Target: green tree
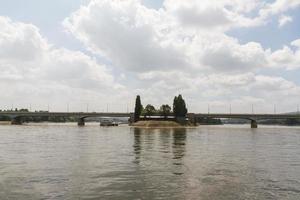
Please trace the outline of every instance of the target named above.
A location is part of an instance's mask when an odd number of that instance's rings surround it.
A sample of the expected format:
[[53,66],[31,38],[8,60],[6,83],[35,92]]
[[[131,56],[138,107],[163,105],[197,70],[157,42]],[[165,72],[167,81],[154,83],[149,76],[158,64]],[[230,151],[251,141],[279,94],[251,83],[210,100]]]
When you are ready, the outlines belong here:
[[155,107],[150,104],[148,104],[145,108],[145,115],[149,116],[149,117],[154,114],[156,110],[155,111]]
[[178,114],[178,98],[179,97],[175,96],[173,102],[173,111],[175,118]]
[[171,108],[167,103],[166,105],[162,105],[160,108],[160,114],[166,118],[167,118],[167,117],[171,112]]
[[140,118],[141,112],[142,114],[143,107],[141,103],[141,100],[139,95],[137,95],[135,103],[135,108],[134,115],[135,121],[138,121]]
[[173,105],[173,109],[174,115],[176,117],[185,117],[188,111],[187,110],[185,100],[183,99],[181,94],[179,94],[177,98],[177,96],[174,97]]

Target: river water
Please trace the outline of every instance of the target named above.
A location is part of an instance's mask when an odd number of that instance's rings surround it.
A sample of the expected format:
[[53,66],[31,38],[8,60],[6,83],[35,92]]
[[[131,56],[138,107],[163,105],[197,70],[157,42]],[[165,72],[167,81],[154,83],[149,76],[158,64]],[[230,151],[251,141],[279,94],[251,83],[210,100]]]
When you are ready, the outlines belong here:
[[197,128],[179,129],[138,129],[125,126],[106,128],[101,127],[97,124],[89,124],[81,129],[74,124],[32,124],[20,126],[0,125],[0,199],[19,199],[23,200],[48,199],[119,199],[123,200],[142,199],[200,199],[209,200],[220,199],[224,200],[251,199],[278,199],[300,200],[300,128],[292,127],[275,127],[261,126],[257,129],[251,129],[247,126],[202,126]]

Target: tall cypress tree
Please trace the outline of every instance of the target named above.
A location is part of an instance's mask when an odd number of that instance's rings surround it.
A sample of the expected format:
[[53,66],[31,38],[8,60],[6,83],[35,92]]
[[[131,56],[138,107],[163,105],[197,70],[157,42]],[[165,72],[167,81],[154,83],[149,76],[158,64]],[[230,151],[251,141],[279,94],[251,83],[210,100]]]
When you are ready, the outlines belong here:
[[181,94],[179,94],[177,98],[176,95],[173,102],[173,108],[174,116],[177,117],[185,117],[187,113],[187,110],[185,100],[183,99]]
[[179,112],[179,116],[181,117],[185,117],[187,113],[187,110],[185,100],[183,99],[181,93],[178,97]]
[[143,107],[141,103],[141,100],[139,95],[137,95],[135,103],[135,108],[134,115],[135,121],[138,121],[140,118],[141,112],[142,114]]
[[173,102],[173,112],[175,117],[179,116],[178,115],[178,107],[177,103],[178,105],[178,100],[177,96],[175,96]]

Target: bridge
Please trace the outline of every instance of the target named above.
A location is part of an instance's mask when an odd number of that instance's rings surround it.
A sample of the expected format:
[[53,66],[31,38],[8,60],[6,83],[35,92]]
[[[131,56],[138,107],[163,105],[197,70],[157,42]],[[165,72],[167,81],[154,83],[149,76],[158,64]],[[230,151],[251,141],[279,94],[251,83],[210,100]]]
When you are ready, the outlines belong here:
[[[128,118],[132,123],[134,120],[134,113],[112,113],[104,112],[100,113],[96,112],[0,112],[0,116],[5,116],[11,118],[11,125],[21,125],[23,121],[22,122],[22,118],[29,117],[75,117],[78,121],[78,126],[85,126],[85,118],[96,117],[106,117],[119,118],[123,117]],[[196,124],[197,120],[203,118],[209,118],[232,119],[248,119],[251,123],[251,128],[257,128],[258,124],[257,123],[258,120],[269,119],[300,119],[300,114],[242,114],[233,114],[211,113],[213,114],[208,113],[204,114],[205,113],[187,113],[187,117],[192,123]]]
[[10,118],[11,120],[11,124],[14,125],[20,125],[23,123],[22,118],[29,117],[73,117],[77,118],[79,127],[80,126],[84,126],[85,124],[85,120],[86,118],[97,117],[104,117],[119,118],[124,117],[131,118],[133,114],[131,113],[107,113],[87,112],[0,112],[0,116],[5,116]]
[[190,120],[190,121],[194,122],[198,120],[196,119],[203,118],[211,118],[230,119],[245,119],[250,121],[251,123],[251,128],[257,128],[258,126],[257,122],[258,120],[277,119],[300,119],[300,115],[299,113],[295,114],[225,114],[215,113],[209,114],[211,113],[203,114],[199,114],[189,113],[188,116]]

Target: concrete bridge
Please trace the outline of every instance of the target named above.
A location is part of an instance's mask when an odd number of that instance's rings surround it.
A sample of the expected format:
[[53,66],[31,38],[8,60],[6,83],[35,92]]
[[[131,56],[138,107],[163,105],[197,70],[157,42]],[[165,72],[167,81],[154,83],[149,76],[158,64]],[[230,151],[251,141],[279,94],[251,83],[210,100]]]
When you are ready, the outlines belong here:
[[220,113],[210,114],[209,113],[203,114],[190,113],[189,112],[188,117],[192,123],[197,121],[197,119],[204,118],[211,118],[230,119],[245,119],[250,121],[251,123],[251,128],[257,128],[258,126],[257,122],[258,120],[277,119],[300,119],[300,114],[224,114]]
[[[0,112],[0,116],[6,116],[11,118],[11,124],[16,125],[21,125],[23,121],[22,122],[22,118],[27,117],[73,117],[77,118],[79,126],[85,126],[85,118],[96,117],[108,117],[117,118],[122,117],[129,118],[130,121],[134,121],[134,113],[107,113],[101,112],[103,113],[91,112]],[[196,123],[198,119],[205,118],[210,118],[233,119],[248,119],[251,123],[251,128],[257,128],[257,121],[264,119],[300,119],[300,114],[226,114],[216,113],[212,114],[206,113],[207,114],[201,113],[187,113],[187,117],[192,123]]]
[[129,113],[107,113],[87,112],[0,112],[0,116],[5,116],[10,118],[11,120],[11,124],[14,125],[21,125],[23,122],[22,118],[29,117],[75,117],[78,121],[78,125],[80,126],[84,126],[85,124],[85,120],[86,118],[97,117],[107,117],[116,118],[123,117],[132,118],[133,114]]

